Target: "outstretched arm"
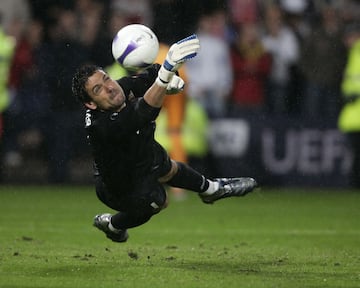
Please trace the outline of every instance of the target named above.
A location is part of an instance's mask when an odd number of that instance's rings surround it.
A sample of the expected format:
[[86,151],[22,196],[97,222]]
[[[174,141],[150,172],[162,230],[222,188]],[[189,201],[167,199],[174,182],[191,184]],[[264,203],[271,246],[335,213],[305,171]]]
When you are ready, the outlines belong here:
[[159,108],[162,106],[164,99],[166,95],[166,86],[160,86],[155,82],[147,91],[144,96],[144,99],[146,103],[153,107]]

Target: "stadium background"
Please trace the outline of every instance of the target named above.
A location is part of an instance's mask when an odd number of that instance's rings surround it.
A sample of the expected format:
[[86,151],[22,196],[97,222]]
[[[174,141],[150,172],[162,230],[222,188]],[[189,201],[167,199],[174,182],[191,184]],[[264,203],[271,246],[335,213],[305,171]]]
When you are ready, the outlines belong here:
[[[2,112],[3,120],[1,175],[2,183],[91,183],[91,158],[82,129],[81,107],[72,99],[69,84],[75,67],[86,62],[93,62],[105,67],[113,63],[110,51],[111,37],[119,27],[128,23],[140,22],[152,27],[161,41],[169,44],[197,30],[198,19],[203,15],[220,8],[226,12],[226,30],[224,36],[229,46],[234,36],[235,23],[254,22],[262,26],[262,12],[267,1],[133,1],[110,0],[104,1],[89,0],[69,1],[10,1],[1,1],[0,7],[4,31],[17,40],[6,85],[16,100]],[[314,117],[310,117],[302,109],[301,101],[305,94],[304,78],[297,69],[292,76],[291,97],[286,113],[271,113],[258,107],[241,107],[229,100],[227,113],[218,119],[209,117],[208,136],[208,154],[200,162],[208,175],[225,176],[249,175],[260,179],[263,184],[271,186],[348,186],[347,179],[351,165],[352,157],[343,134],[337,129],[337,113],[322,115],[320,110]],[[305,1],[271,1],[278,3],[284,12],[288,27],[299,34],[299,41],[319,25],[322,9],[332,5],[339,14],[341,28],[359,17],[359,1]],[[21,54],[30,44],[37,27],[43,31],[37,47],[31,55]],[[30,72],[31,77],[24,81],[23,75]],[[295,18],[298,26],[293,26]]]

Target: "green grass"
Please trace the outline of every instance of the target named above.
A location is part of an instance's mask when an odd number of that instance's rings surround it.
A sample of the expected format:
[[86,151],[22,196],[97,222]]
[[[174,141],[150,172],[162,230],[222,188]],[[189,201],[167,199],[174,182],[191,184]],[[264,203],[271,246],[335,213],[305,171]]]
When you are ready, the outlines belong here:
[[130,230],[130,237],[127,243],[114,243],[106,239],[103,234],[92,226],[92,218],[97,213],[110,211],[97,200],[92,187],[34,187],[0,186],[0,288],[32,288],[89,287],[99,288],[126,287],[226,287],[360,287],[360,192],[335,190],[280,190],[262,189],[242,198],[225,199],[212,205],[204,205],[193,193],[183,202],[172,202],[168,208],[152,218],[147,224]]

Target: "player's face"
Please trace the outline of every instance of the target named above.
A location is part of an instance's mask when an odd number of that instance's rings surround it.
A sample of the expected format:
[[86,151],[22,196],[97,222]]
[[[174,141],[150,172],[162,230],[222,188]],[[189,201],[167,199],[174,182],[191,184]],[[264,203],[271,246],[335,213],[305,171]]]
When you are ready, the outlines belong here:
[[89,77],[85,85],[85,89],[92,100],[91,102],[85,104],[88,108],[92,109],[96,109],[114,111],[120,111],[125,105],[125,96],[123,91],[119,84],[114,80],[110,78],[108,74],[101,70],[97,70],[93,75]]

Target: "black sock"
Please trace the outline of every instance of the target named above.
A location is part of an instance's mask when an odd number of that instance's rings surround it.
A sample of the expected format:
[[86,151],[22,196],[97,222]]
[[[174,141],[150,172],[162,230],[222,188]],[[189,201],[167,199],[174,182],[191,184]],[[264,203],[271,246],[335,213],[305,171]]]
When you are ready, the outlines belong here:
[[186,164],[185,164],[181,162],[177,162],[178,167],[178,171],[177,172],[172,178],[172,179],[167,182],[167,184],[173,187],[183,188],[184,189],[189,190],[200,193],[205,191],[209,188],[209,183],[205,177],[195,170]]

